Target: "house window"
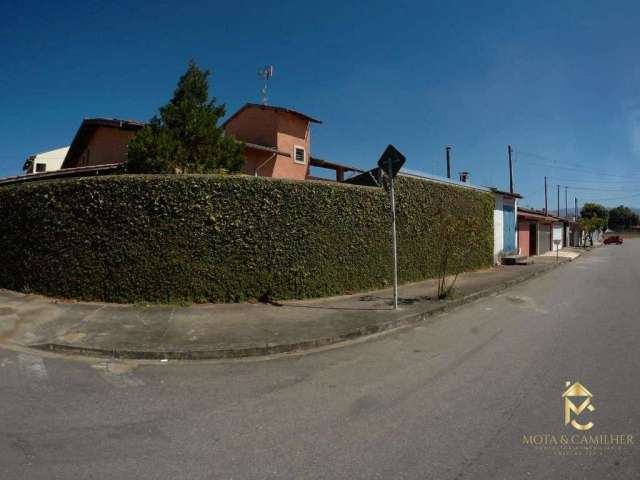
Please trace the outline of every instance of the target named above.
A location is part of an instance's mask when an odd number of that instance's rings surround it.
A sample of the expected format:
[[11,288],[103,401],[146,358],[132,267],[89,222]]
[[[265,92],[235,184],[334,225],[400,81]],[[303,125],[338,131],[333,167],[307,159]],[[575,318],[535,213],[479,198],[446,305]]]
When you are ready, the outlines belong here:
[[305,150],[303,147],[299,146],[294,146],[294,160],[296,163],[300,163],[304,164],[305,162]]
[[36,163],[35,166],[35,172],[37,173],[41,173],[46,171],[46,164],[42,163]]

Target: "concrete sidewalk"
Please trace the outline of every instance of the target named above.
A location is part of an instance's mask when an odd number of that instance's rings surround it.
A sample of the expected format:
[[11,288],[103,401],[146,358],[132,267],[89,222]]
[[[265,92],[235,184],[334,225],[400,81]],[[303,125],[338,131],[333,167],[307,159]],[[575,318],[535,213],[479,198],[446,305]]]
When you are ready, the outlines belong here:
[[584,249],[576,247],[569,247],[567,248],[563,248],[558,251],[552,250],[545,253],[536,258],[547,257],[551,257],[555,258],[556,256],[572,260],[584,253]]
[[[151,306],[62,301],[40,296],[0,290],[0,343],[12,345],[99,356],[146,359],[205,359],[255,356],[289,352],[319,347],[420,322],[437,313],[528,279],[557,266],[555,257],[535,257],[535,264],[524,266],[504,266],[459,275],[456,286],[460,298],[444,301],[435,300],[436,281],[432,280],[401,286],[399,290],[399,309],[395,311],[391,308],[392,293],[390,289],[345,296],[303,301],[287,301],[276,304],[212,304],[188,306]],[[566,257],[560,257],[560,264],[571,260]]]

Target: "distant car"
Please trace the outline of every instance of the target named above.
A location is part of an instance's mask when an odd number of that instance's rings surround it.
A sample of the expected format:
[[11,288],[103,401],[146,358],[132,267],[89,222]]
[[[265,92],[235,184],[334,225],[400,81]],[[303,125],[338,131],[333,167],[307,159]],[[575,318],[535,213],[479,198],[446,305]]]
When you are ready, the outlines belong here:
[[605,237],[604,244],[606,245],[610,244],[614,244],[623,245],[623,238],[617,235],[613,235],[606,238]]

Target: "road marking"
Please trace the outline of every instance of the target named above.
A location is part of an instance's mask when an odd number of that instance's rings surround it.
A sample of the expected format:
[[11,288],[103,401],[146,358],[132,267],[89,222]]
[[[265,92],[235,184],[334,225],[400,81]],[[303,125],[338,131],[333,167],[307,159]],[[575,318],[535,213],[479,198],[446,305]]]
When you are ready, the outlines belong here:
[[145,385],[144,381],[132,373],[135,366],[126,364],[107,361],[92,365],[93,368],[97,370],[103,379],[117,388],[136,387]]

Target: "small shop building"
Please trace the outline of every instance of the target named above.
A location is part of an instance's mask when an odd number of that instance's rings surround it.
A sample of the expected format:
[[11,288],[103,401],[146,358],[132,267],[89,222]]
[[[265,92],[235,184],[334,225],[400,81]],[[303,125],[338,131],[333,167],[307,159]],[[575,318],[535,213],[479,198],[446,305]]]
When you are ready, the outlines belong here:
[[519,207],[518,212],[517,232],[518,250],[520,255],[525,256],[542,255],[550,251],[554,251],[569,246],[580,246],[580,236],[579,229],[575,221],[549,214],[542,211],[524,207]]

